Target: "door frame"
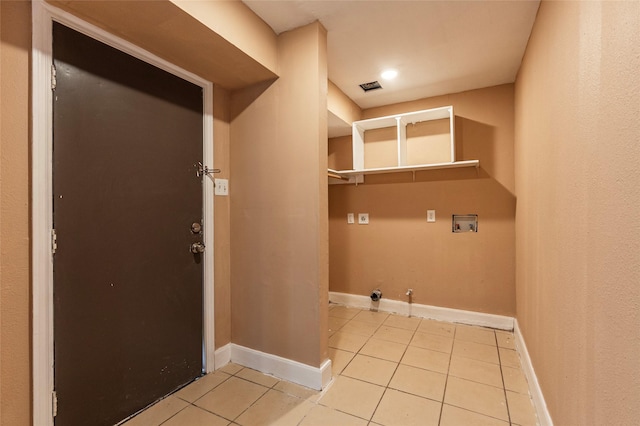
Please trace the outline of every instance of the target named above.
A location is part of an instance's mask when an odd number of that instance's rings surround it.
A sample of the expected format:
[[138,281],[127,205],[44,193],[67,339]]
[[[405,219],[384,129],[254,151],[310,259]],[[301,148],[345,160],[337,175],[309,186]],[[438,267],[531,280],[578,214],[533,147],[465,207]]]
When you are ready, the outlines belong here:
[[[53,133],[52,84],[52,22],[56,21],[119,50],[155,66],[203,88],[203,164],[213,168],[213,84],[138,47],[41,0],[34,0],[32,4],[32,152],[31,156],[32,214],[31,234],[32,276],[32,371],[33,425],[53,426],[55,409],[54,394],[53,261],[52,244],[53,221],[52,154]],[[203,365],[205,373],[215,370],[214,322],[214,181],[207,175],[203,179],[203,199],[204,243],[207,247],[204,258],[203,287]]]

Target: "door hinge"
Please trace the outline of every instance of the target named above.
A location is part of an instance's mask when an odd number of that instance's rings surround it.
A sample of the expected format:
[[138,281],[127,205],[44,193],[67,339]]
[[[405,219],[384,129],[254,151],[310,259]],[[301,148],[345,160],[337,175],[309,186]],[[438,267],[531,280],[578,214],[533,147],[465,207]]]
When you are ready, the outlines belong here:
[[52,391],[52,413],[53,417],[56,417],[57,416],[58,404],[57,393],[54,389],[54,391]]
[[51,231],[51,246],[52,254],[55,254],[57,249],[57,236],[56,231],[57,230],[53,229]]
[[57,82],[56,75],[56,70],[55,65],[52,64],[51,67],[51,89],[54,90],[56,89]]

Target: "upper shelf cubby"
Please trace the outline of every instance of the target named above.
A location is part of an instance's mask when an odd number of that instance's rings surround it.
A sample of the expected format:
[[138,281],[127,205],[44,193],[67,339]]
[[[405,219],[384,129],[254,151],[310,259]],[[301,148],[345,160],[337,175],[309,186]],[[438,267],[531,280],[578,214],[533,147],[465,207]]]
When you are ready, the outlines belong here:
[[[454,115],[452,106],[438,108],[353,122],[352,144],[353,154],[354,171],[387,167],[400,167],[433,163],[454,162],[455,158]],[[419,157],[424,160],[418,162]]]
[[455,117],[452,105],[438,108],[357,121],[352,123],[352,142],[353,164],[352,170],[331,171],[335,175],[341,176],[348,183],[362,181],[362,176],[368,174],[388,173],[462,167],[479,167],[479,160],[455,161]]

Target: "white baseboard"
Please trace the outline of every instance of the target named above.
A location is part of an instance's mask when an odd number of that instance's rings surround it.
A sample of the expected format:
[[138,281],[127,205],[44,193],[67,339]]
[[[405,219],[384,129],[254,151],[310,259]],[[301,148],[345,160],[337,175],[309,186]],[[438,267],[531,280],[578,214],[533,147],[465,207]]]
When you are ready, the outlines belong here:
[[215,350],[214,359],[214,366],[216,370],[223,367],[229,363],[231,359],[231,344],[229,343]]
[[516,319],[511,317],[427,305],[415,304],[382,298],[379,302],[374,302],[367,296],[330,292],[329,297],[330,302],[357,308],[369,309],[409,316],[425,318],[457,323],[482,326],[498,329],[513,331],[518,352],[520,356],[524,373],[527,379],[540,426],[554,426],[541,390],[522,335]]
[[517,319],[514,322],[514,333],[516,346],[521,360],[523,370],[528,382],[531,395],[538,418],[538,421],[541,426],[554,426],[540,387],[522,334]]
[[373,302],[368,296],[356,295],[334,292],[329,292],[329,300],[334,303],[355,307],[370,309],[386,312],[396,313],[401,315],[417,317],[464,324],[481,326],[510,331],[514,329],[514,318],[505,316],[448,308],[399,301],[382,298],[379,302]]
[[324,389],[331,380],[331,359],[325,360],[319,368],[310,366],[299,362],[259,351],[231,343],[224,346],[216,351],[216,370],[231,362],[274,376],[278,378],[310,388],[318,390]]

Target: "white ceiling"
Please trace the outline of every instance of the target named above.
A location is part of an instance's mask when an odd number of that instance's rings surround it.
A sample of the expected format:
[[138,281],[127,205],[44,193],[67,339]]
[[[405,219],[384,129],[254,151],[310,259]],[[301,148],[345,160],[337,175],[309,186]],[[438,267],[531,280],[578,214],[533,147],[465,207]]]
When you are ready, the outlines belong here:
[[[363,109],[417,99],[513,82],[519,68],[539,5],[539,0],[496,1],[492,0],[456,1],[347,0],[343,1],[277,0],[243,0],[247,5],[279,34],[317,20],[328,30],[328,78]],[[384,88],[365,93],[358,84],[379,80]],[[399,74],[395,80],[385,82],[379,75],[385,68],[395,68]]]

